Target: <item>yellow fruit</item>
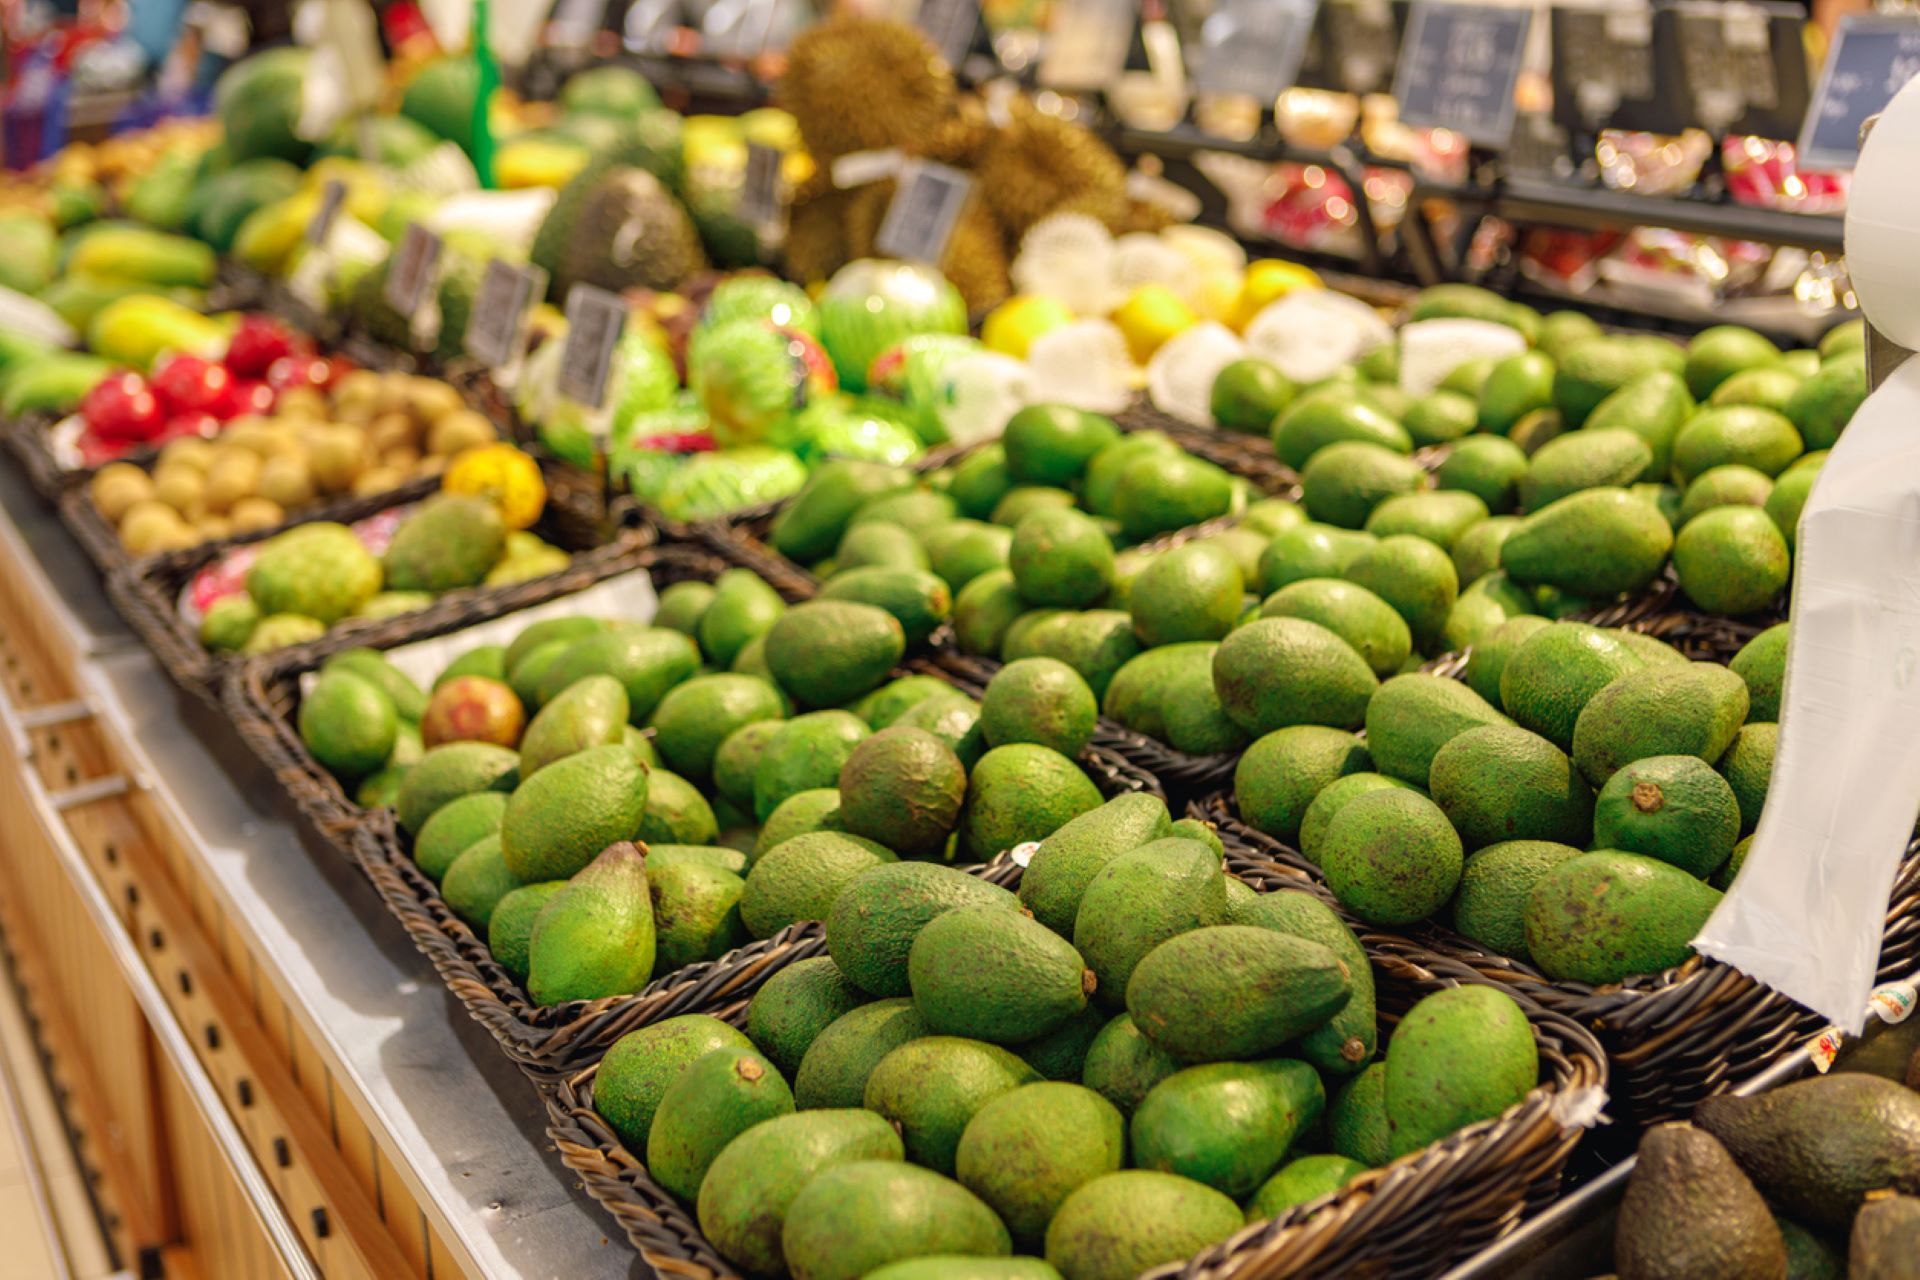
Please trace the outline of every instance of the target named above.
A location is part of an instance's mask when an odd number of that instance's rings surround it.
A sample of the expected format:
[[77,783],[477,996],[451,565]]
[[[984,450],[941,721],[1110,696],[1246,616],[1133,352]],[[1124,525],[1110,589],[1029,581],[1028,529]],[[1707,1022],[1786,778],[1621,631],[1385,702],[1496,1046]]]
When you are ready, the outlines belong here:
[[1277,259],[1260,259],[1248,265],[1233,311],[1231,326],[1240,331],[1266,306],[1299,289],[1324,288],[1323,282],[1312,270],[1298,263]]
[[415,416],[430,424],[440,418],[463,410],[465,405],[458,391],[449,384],[430,378],[418,378],[413,381],[409,393],[410,407]]
[[492,423],[482,415],[472,410],[462,409],[440,417],[432,423],[427,432],[427,453],[447,457],[451,457],[469,449],[487,444],[495,440],[497,435]]
[[89,485],[90,495],[101,516],[111,523],[116,523],[137,504],[153,498],[154,488],[151,478],[139,467],[126,463],[115,463],[102,468],[93,478]]
[[358,497],[382,493],[398,487],[406,481],[403,473],[388,465],[379,465],[362,472],[353,484],[352,493]]
[[258,488],[262,468],[259,457],[247,449],[224,449],[207,472],[204,500],[209,513],[225,514],[241,500],[254,494]]
[[350,489],[354,480],[368,464],[365,434],[358,427],[341,424],[325,426],[320,430],[311,453],[311,470],[315,487],[326,493],[339,493]]
[[162,468],[180,465],[204,472],[212,465],[216,451],[215,446],[205,439],[195,436],[185,436],[169,441],[162,449],[158,463]]
[[1218,321],[1225,324],[1236,324],[1238,301],[1244,283],[1240,272],[1212,272],[1203,276],[1196,290],[1195,307],[1203,318]]
[[204,501],[205,478],[198,469],[179,463],[164,463],[156,470],[153,480],[155,496],[178,512],[186,512]]
[[315,495],[307,457],[289,453],[275,456],[267,460],[261,471],[259,485],[260,494],[285,510],[311,503]]
[[1110,318],[1126,339],[1131,354],[1136,363],[1145,364],[1159,347],[1197,322],[1198,318],[1184,300],[1164,285],[1149,284],[1136,289]]
[[509,444],[494,443],[467,449],[452,460],[442,478],[442,491],[488,498],[499,508],[504,523],[508,529],[526,529],[536,521],[544,508],[546,489],[538,465],[531,457]]
[[1024,361],[1033,341],[1047,333],[1072,323],[1073,315],[1064,304],[1054,298],[1041,296],[1018,296],[1005,301],[985,318],[981,333],[982,341],[989,349]]
[[241,533],[274,527],[282,523],[286,518],[284,510],[271,500],[261,497],[251,496],[238,499],[227,513],[227,519],[234,532]]

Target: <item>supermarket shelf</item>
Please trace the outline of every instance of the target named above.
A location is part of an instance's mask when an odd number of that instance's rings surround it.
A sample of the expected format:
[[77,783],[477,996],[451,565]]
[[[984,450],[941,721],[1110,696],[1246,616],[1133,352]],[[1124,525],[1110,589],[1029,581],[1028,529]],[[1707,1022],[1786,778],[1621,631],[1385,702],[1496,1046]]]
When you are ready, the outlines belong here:
[[[1491,201],[1491,212],[1510,221],[1589,229],[1648,226],[1838,253],[1843,249],[1844,220],[1837,216],[1801,213],[1743,205],[1725,201],[1640,196],[1625,192],[1526,177],[1507,177]],[[1422,183],[1416,186],[1414,199],[1458,199],[1470,204],[1485,199],[1476,191],[1447,185]]]
[[50,514],[10,470],[0,476],[0,548],[25,565],[40,623],[66,644],[83,701],[119,754],[127,786],[151,799],[195,893],[215,900],[225,927],[258,962],[255,1001],[279,1011],[321,1060],[338,1131],[360,1124],[403,1189],[389,1186],[382,1202],[412,1201],[448,1270],[469,1277],[626,1277],[646,1274],[637,1257],[614,1240],[547,1146],[538,1098],[393,924],[376,895],[350,866],[310,851],[272,805],[269,778],[210,713],[180,696],[106,608],[96,577]]

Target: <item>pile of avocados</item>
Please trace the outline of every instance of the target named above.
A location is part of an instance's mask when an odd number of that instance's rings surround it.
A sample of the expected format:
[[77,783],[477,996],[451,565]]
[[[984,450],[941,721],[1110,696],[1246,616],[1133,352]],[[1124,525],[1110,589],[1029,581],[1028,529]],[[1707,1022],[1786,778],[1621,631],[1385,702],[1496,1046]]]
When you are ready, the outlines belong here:
[[1368,956],[1333,908],[1302,890],[1258,893],[1225,872],[1218,843],[1203,823],[1173,820],[1158,797],[1129,793],[1070,820],[1038,844],[1015,893],[938,863],[903,861],[867,868],[845,884],[825,917],[826,955],[786,964],[752,997],[739,1027],[700,1012],[630,1031],[607,1052],[593,1084],[593,1104],[660,1185],[684,1204],[719,1254],[747,1274],[829,1280],[883,1277],[1121,1280],[1186,1257],[1522,1101],[1540,1080],[1539,1051],[1525,1012],[1492,986],[1444,987],[1420,998],[1390,1032],[1379,1024]]
[[1077,761],[1094,727],[1092,697],[1072,671],[1057,663],[1006,667],[978,701],[940,679],[895,671],[912,642],[894,609],[830,598],[789,606],[751,570],[727,569],[712,582],[682,581],[665,589],[651,626],[582,615],[533,621],[503,645],[480,645],[455,657],[424,692],[382,654],[360,648],[332,657],[317,675],[297,714],[307,748],[367,805],[392,804],[417,866],[538,1004],[615,996],[798,923],[824,919],[838,892],[864,870],[906,858],[975,866],[1101,805],[1102,791]]
[[[805,922],[824,930],[825,955],[780,953],[747,1007],[683,1013],[627,1033],[594,1072],[592,1106],[742,1274],[821,1280],[1120,1280],[1186,1258],[1516,1105],[1543,1080],[1529,1014],[1496,985],[1430,986],[1382,1022],[1372,967],[1349,922],[1500,955],[1584,990],[1674,968],[1739,871],[1769,791],[1790,631],[1782,615],[1796,521],[1824,458],[1866,392],[1860,332],[1843,327],[1813,351],[1782,352],[1752,331],[1718,326],[1689,342],[1607,334],[1572,312],[1541,316],[1482,291],[1447,285],[1417,299],[1412,322],[1465,316],[1518,330],[1525,348],[1498,360],[1465,360],[1422,395],[1401,389],[1398,341],[1311,387],[1251,359],[1225,367],[1213,388],[1216,426],[1265,436],[1301,481],[1298,498],[1267,495],[1164,435],[1056,404],[1033,406],[938,470],[829,459],[774,519],[767,541],[818,580],[815,597],[792,604],[747,568],[665,586],[651,621],[550,614],[456,656],[424,689],[377,651],[344,651],[308,679],[297,716],[302,741],[363,806],[392,806],[414,863],[536,1005],[622,996]],[[1842,1275],[1849,1230],[1854,1274],[1920,1256],[1920,1066],[1905,1085],[1856,1074],[1705,1104],[1694,1122],[1648,1133],[1616,1256],[1622,1278]],[[1102,717],[1188,754],[1231,758],[1233,815],[1298,857],[1317,885],[1258,892],[1231,873],[1218,832],[1146,791],[1120,793],[1089,751]],[[1683,604],[1751,637],[1730,662],[1699,661],[1653,635],[1586,620],[1671,578]],[[995,660],[977,698],[919,659],[945,650]]]
[[[1485,950],[1529,963],[1554,980],[1600,985],[1669,969],[1692,955],[1690,943],[1738,872],[1765,802],[1775,753],[1789,627],[1784,622],[1759,633],[1727,666],[1691,660],[1662,641],[1629,631],[1529,616],[1508,620],[1469,651],[1461,680],[1420,672],[1396,675],[1350,701],[1334,697],[1328,662],[1302,663],[1297,654],[1337,652],[1353,667],[1356,651],[1311,622],[1257,624],[1295,628],[1289,657],[1247,667],[1282,726],[1255,740],[1236,762],[1233,795],[1240,820],[1294,849],[1319,870],[1344,908],[1372,925],[1394,928],[1434,919]],[[1223,658],[1256,627],[1248,627],[1220,646]]]
[[1910,1023],[1878,1027],[1843,1053],[1830,1074],[1813,1076],[1748,1097],[1718,1096],[1702,1103],[1689,1123],[1660,1124],[1643,1135],[1618,1214],[1613,1261],[1619,1280],[1841,1280],[1898,1280],[1920,1268],[1920,1091],[1920,1028]]

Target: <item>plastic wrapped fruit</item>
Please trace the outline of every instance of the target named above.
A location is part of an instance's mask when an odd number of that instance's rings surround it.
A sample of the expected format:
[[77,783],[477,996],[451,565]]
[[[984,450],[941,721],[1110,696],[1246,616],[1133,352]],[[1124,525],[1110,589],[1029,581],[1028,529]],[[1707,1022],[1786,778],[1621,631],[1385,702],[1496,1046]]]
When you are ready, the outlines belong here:
[[715,328],[704,338],[689,371],[689,384],[709,415],[712,433],[721,446],[766,442],[781,443],[782,428],[798,413],[836,388],[834,368],[819,345],[804,332],[778,328],[758,320],[740,320]]
[[889,348],[912,336],[931,333],[966,334],[967,312],[959,292],[936,270],[923,264],[865,259],[848,264],[835,274],[817,303],[823,344],[849,390],[864,390],[873,361]]

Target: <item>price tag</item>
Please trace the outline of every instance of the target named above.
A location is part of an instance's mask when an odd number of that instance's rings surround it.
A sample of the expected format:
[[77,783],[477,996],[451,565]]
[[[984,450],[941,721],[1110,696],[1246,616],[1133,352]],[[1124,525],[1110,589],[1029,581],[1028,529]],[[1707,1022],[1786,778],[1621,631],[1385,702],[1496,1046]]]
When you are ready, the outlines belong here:
[[903,170],[899,185],[875,239],[875,248],[881,255],[936,264],[942,261],[954,229],[972,193],[973,180],[969,174],[945,165],[927,161],[910,161]]
[[410,223],[400,244],[395,250],[384,285],[383,298],[398,314],[410,316],[416,311],[433,283],[443,246],[440,237],[416,223]]
[[1413,5],[1395,79],[1394,93],[1400,104],[1400,120],[1410,125],[1453,130],[1483,148],[1504,148],[1510,139],[1515,111],[1514,92],[1532,25],[1533,9],[1425,2]]
[[1679,110],[1665,108],[1666,99],[1677,99],[1677,87],[1661,83],[1653,45],[1653,12],[1645,7],[1604,10],[1555,8],[1550,13],[1551,48],[1554,119],[1568,131],[1590,135],[1604,128],[1656,128]]
[[959,67],[972,48],[981,17],[980,0],[920,0],[916,13],[915,23],[941,52],[950,66]]
[[1810,96],[1803,40],[1804,18],[1795,6],[1746,0],[1679,0],[1659,13],[1659,24],[1666,24],[1655,45],[1686,93],[1686,116],[1678,124],[1698,126],[1717,133],[1755,134],[1766,137],[1789,137],[1801,126]]
[[[1315,31],[1320,47],[1320,65],[1314,85],[1345,93],[1365,94],[1389,90],[1410,6],[1378,0],[1338,0],[1322,5]],[[1308,79],[1303,71],[1302,84]]]
[[1319,6],[1319,0],[1224,0],[1202,24],[1194,77],[1197,89],[1206,94],[1251,96],[1263,105],[1273,102],[1279,94],[1296,83]]
[[1862,126],[1869,117],[1883,110],[1897,92],[1920,71],[1920,13],[1850,14],[1842,17],[1798,137],[1798,163],[1802,169],[1823,170],[1851,169],[1857,160]]
[[782,167],[786,153],[780,149],[749,141],[747,148],[747,160],[737,213],[743,222],[759,231],[777,223],[783,202]]
[[487,265],[463,339],[464,350],[482,364],[496,369],[510,365],[519,356],[525,316],[534,299],[544,293],[546,273],[536,266],[514,264],[493,258]]
[[1088,91],[1106,88],[1122,74],[1139,15],[1138,0],[1064,0],[1056,5],[1037,74],[1040,86],[1064,92]]
[[345,183],[336,179],[327,181],[322,187],[318,209],[307,227],[306,238],[309,244],[317,246],[325,243],[331,230],[333,223],[344,203],[347,194]]
[[596,411],[604,404],[613,351],[622,335],[628,306],[620,296],[590,285],[576,284],[569,291],[565,311],[568,327],[556,384],[560,394]]

